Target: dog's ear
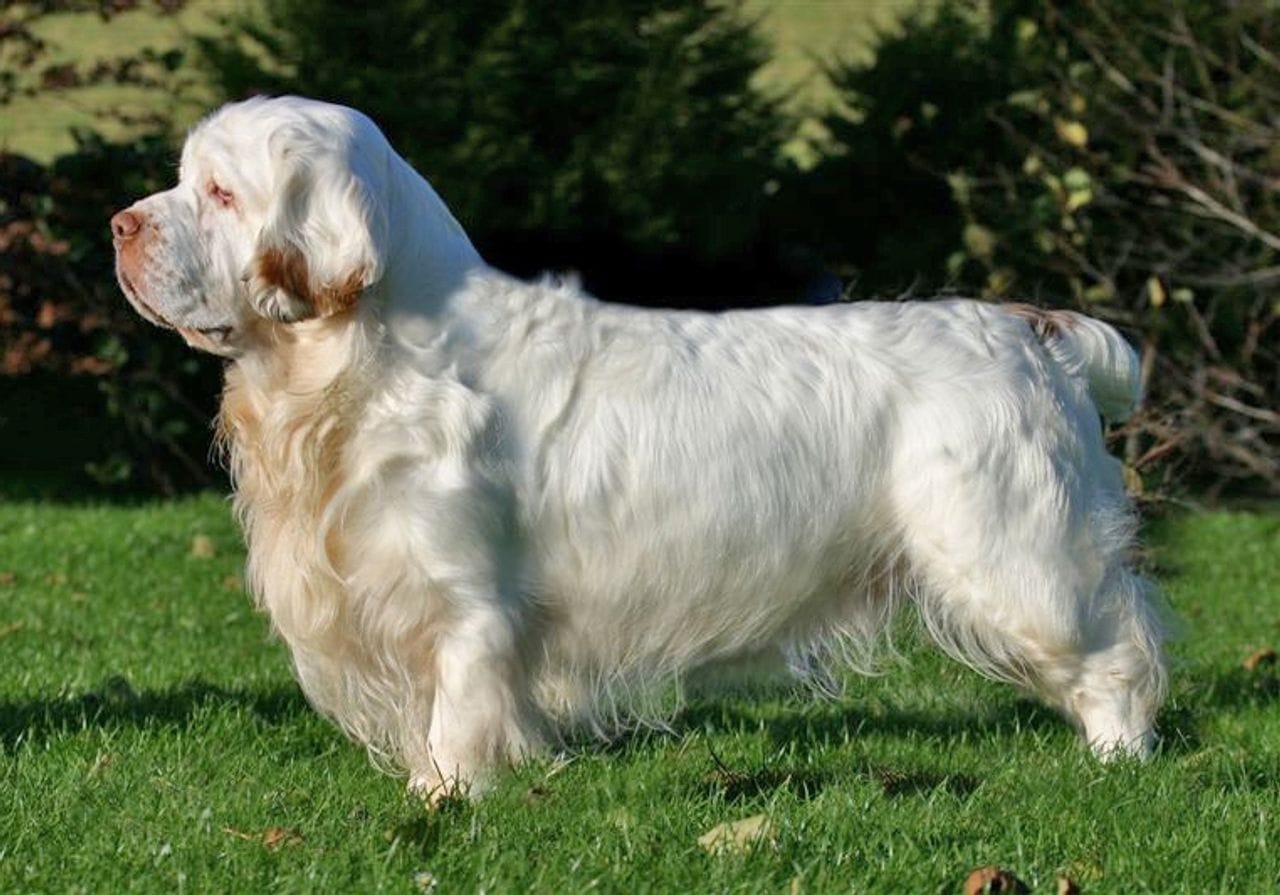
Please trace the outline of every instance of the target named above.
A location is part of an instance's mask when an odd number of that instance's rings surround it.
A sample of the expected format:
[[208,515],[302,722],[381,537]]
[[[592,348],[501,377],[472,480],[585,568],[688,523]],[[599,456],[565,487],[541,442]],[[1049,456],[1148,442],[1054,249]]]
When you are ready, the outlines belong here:
[[364,160],[356,148],[336,158],[313,151],[305,135],[285,128],[268,139],[268,148],[278,177],[266,223],[259,235],[250,268],[246,273],[250,302],[260,315],[280,322],[292,322],[337,314],[353,308],[362,293],[382,276],[387,225],[385,198],[375,191]]

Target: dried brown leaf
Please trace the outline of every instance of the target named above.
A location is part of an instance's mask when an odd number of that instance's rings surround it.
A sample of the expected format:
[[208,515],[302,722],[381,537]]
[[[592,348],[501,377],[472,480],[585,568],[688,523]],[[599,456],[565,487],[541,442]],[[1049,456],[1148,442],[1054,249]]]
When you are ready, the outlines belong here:
[[248,842],[259,842],[268,849],[273,851],[285,846],[299,845],[303,840],[302,834],[296,829],[274,826],[259,833],[250,832],[230,827],[223,827],[223,833]]
[[1273,666],[1277,663],[1278,657],[1277,652],[1274,648],[1266,647],[1253,651],[1242,663],[1243,667],[1248,671],[1253,672],[1263,667]]
[[270,850],[275,850],[283,846],[300,844],[303,836],[295,829],[280,827],[272,827],[264,831],[261,838],[264,846]]
[[994,865],[975,868],[965,879],[962,889],[964,895],[1008,895],[1010,893],[1026,893],[1028,890],[1025,884],[1010,872]]

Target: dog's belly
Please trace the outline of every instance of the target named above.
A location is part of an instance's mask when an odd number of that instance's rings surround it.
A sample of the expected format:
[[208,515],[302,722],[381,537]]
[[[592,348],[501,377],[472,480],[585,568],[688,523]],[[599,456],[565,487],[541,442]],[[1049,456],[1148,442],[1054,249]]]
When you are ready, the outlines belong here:
[[[586,422],[577,439],[544,458],[550,484],[526,530],[534,532],[534,587],[550,618],[549,643],[565,651],[562,664],[677,671],[716,659],[756,652],[784,640],[802,640],[836,613],[854,614],[867,602],[896,542],[894,525],[884,492],[884,407],[864,396],[831,394],[822,399],[783,388],[766,401],[729,404],[718,412],[703,415],[695,404],[663,403],[661,395],[630,420],[610,419],[608,409],[584,407]],[[865,428],[850,425],[859,412]]]
[[833,508],[801,517],[784,511],[716,521],[686,515],[624,530],[611,537],[575,537],[572,532],[540,553],[536,578],[549,623],[546,631],[549,657],[559,666],[647,672],[678,672],[720,660],[741,657],[822,638],[840,618],[854,625],[859,615],[879,613],[876,601],[885,595],[881,586],[894,561],[890,521],[878,530],[870,515],[851,508],[841,514]]

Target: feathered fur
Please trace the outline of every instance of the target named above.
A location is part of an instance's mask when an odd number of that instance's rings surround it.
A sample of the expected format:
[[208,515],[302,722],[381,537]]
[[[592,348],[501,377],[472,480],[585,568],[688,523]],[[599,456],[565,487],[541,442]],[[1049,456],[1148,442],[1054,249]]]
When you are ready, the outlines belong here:
[[[966,301],[876,303],[709,314],[643,310],[600,303],[571,281],[521,282],[485,265],[441,200],[358,112],[287,97],[231,105],[204,122],[188,137],[179,185],[116,216],[122,287],[148,318],[179,329],[195,346],[231,357],[220,423],[248,544],[250,587],[290,649],[301,685],[314,705],[424,790],[480,785],[491,769],[541,748],[569,723],[600,728],[675,679],[749,662],[810,673],[834,660],[868,671],[896,610],[910,603],[942,650],[983,673],[1034,691],[1072,720],[1099,754],[1147,752],[1164,686],[1160,623],[1150,587],[1124,565],[1134,526],[1117,462],[1104,451],[1099,412],[1122,417],[1136,401],[1137,357],[1112,328],[1080,315]],[[208,203],[210,181],[225,207]]]

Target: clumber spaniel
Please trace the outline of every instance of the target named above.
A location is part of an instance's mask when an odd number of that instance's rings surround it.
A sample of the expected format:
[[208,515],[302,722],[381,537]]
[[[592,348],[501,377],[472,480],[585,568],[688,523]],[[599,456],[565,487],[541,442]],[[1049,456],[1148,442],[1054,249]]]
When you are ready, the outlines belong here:
[[1099,755],[1148,753],[1164,684],[1160,621],[1147,585],[1124,566],[1133,526],[1118,463],[1105,453],[1099,415],[1122,419],[1136,401],[1136,356],[1112,328],[1082,315],[968,301],[865,303],[715,314],[643,310],[600,303],[571,283],[518,281],[486,265],[440,198],[360,112],[305,99],[277,97],[227,105],[196,127],[185,142],[178,186],[140,201],[112,218],[120,286],[144,318],[177,331],[194,347],[229,358],[219,428],[228,450],[248,546],[250,587],[290,650],[309,701],[430,796],[481,786],[496,767],[537,751],[568,724],[593,724],[690,672],[750,662],[810,671],[835,658],[865,669],[896,609],[910,603],[940,648],[978,671],[1033,691],[1072,721]]

